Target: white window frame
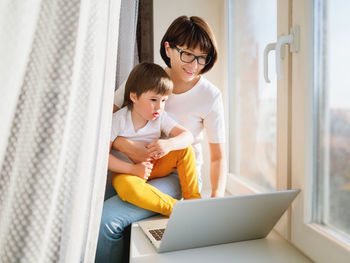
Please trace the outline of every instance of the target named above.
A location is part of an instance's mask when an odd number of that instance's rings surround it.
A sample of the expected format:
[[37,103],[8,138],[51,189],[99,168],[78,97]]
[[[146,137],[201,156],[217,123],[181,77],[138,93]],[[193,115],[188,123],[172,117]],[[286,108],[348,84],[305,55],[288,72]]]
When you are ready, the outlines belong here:
[[292,170],[292,187],[303,190],[293,204],[292,213],[292,237],[291,241],[295,245],[313,260],[317,262],[348,262],[350,255],[350,245],[337,236],[328,228],[312,222],[313,163],[314,158],[313,153],[313,77],[313,28],[314,6],[312,1],[294,0],[292,10],[301,10],[298,12],[293,12],[292,19],[294,24],[300,25],[300,52],[293,54],[292,71],[292,144],[291,164]]
[[[287,52],[281,64],[284,78],[278,81],[278,92],[277,141],[277,189],[301,189],[301,192],[275,229],[284,237],[313,260],[317,262],[348,262],[350,255],[350,245],[343,240],[330,229],[312,222],[313,162],[313,92],[313,31],[314,1],[296,0],[278,0],[278,36],[289,34],[290,27],[294,25],[300,25],[300,50],[296,53]],[[233,194],[242,194],[263,192],[258,187],[233,174],[228,174],[227,191]],[[235,121],[234,116],[229,122]],[[230,131],[234,136],[234,131]]]

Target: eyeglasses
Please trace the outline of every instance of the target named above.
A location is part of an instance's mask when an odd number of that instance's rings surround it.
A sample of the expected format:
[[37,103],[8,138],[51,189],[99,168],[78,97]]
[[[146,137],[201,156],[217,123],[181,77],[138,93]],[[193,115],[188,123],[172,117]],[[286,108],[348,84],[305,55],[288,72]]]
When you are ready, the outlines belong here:
[[182,62],[189,63],[193,62],[196,58],[198,63],[198,64],[202,65],[206,65],[210,63],[211,57],[209,56],[195,56],[194,54],[181,50],[175,46],[175,48],[180,54],[180,58]]

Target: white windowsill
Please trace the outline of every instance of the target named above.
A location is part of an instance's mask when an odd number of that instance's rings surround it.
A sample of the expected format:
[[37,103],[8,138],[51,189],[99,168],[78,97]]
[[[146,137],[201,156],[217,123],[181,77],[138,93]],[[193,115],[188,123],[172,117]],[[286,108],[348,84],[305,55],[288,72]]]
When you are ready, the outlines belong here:
[[137,263],[160,262],[164,263],[187,262],[218,262],[223,263],[227,262],[234,263],[246,263],[250,262],[269,263],[282,263],[286,262],[307,263],[312,262],[302,254],[294,247],[273,231],[266,238],[262,239],[239,242],[199,248],[163,253],[158,254],[148,239],[139,227],[137,223],[132,223],[130,251],[130,263]]

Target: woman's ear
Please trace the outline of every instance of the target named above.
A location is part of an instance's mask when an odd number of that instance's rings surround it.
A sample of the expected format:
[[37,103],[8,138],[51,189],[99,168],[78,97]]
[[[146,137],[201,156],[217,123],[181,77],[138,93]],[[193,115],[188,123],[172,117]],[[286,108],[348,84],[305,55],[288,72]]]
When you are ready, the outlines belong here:
[[164,44],[164,46],[167,57],[170,57],[169,53],[170,45],[168,41],[165,41]]
[[135,92],[130,92],[130,97],[131,101],[135,103],[137,99],[137,96]]

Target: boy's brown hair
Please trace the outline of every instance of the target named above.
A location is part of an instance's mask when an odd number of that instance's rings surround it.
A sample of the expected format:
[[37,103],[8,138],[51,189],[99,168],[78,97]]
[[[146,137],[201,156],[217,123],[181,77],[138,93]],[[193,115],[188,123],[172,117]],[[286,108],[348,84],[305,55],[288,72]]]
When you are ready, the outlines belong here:
[[215,38],[209,26],[202,18],[194,16],[189,17],[187,16],[181,16],[176,19],[173,22],[169,27],[162,40],[160,46],[160,52],[161,56],[168,67],[171,68],[170,60],[166,53],[164,43],[169,42],[170,47],[174,48],[178,45],[193,49],[199,46],[202,52],[208,53],[206,54],[211,57],[210,62],[202,69],[200,73],[204,73],[208,71],[212,68],[215,63],[217,59],[217,48]]
[[135,66],[129,75],[125,87],[123,107],[126,106],[131,110],[133,106],[133,102],[130,98],[130,93],[135,93],[138,99],[144,92],[153,91],[157,94],[166,95],[171,95],[173,88],[173,83],[168,75],[162,67],[156,64],[147,62],[143,62]]

